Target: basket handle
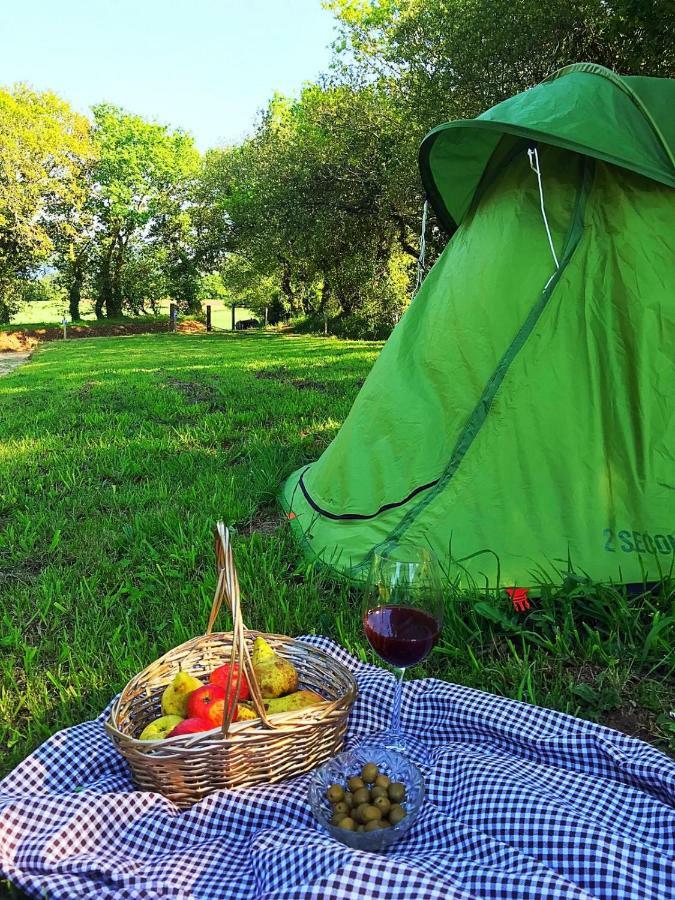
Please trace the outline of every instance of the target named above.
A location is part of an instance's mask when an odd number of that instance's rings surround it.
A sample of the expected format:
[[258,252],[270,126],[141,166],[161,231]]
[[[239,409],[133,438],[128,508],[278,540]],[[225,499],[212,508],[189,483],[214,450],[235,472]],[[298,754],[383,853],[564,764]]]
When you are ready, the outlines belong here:
[[[254,672],[246,638],[247,629],[243,621],[238,577],[234,563],[229,530],[221,520],[216,524],[215,535],[216,566],[218,579],[207,627],[206,634],[210,635],[224,600],[232,614],[233,632],[230,665],[237,664],[240,672],[248,682],[255,710],[265,726],[272,729],[277,727],[269,720],[257,680]],[[225,703],[222,734],[227,737],[237,705]],[[232,685],[232,667],[230,669],[226,686],[226,697],[229,697]]]

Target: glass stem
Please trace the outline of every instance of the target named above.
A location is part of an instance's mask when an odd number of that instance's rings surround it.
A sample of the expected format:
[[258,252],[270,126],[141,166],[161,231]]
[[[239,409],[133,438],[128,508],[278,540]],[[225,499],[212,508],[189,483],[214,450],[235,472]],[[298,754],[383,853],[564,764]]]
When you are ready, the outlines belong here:
[[401,734],[401,721],[402,684],[405,673],[405,668],[399,669],[398,677],[396,682],[392,709],[391,726],[391,732],[396,735]]

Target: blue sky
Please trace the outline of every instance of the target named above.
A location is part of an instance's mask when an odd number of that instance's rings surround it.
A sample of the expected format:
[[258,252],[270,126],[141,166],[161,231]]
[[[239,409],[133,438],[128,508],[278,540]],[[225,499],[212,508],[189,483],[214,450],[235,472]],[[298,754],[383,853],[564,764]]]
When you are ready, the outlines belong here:
[[22,80],[39,89],[52,89],[83,113],[96,102],[109,101],[154,120],[190,130],[201,149],[239,140],[249,131],[257,113],[276,90],[290,95],[328,69],[330,58],[329,45],[335,36],[333,15],[322,8],[319,0],[68,0],[17,0],[0,4],[0,85],[7,86]]

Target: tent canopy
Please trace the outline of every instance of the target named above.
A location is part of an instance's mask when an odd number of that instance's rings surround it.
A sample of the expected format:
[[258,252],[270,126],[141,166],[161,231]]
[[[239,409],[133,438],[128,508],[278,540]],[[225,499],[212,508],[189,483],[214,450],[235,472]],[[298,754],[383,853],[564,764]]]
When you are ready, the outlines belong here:
[[675,80],[633,76],[622,77],[603,67],[592,63],[579,63],[565,67],[540,84],[499,104],[472,120],[461,120],[442,124],[428,134],[421,145],[419,158],[422,181],[440,222],[451,233],[459,226],[484,184],[496,151],[505,135],[556,146],[602,160],[675,188]]
[[[374,552],[404,561],[411,548],[427,545],[456,569],[462,583],[532,586],[577,575],[629,583],[658,579],[675,565],[675,417],[671,403],[675,387],[675,295],[672,282],[675,247],[674,82],[648,78],[622,78],[598,66],[583,64],[566,68],[542,84],[495,107],[473,121],[444,124],[425,139],[421,157],[423,178],[439,217],[454,234],[385,345],[338,434],[319,459],[288,477],[281,499],[308,556],[357,582],[365,577]],[[538,144],[547,222],[545,231],[538,182],[527,153],[529,143]]]

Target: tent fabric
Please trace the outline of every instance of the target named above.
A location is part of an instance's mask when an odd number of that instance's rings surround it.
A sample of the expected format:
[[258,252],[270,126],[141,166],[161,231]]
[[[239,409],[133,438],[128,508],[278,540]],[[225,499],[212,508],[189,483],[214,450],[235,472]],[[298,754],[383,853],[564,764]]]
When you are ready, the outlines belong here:
[[512,135],[534,142],[543,142],[582,153],[630,170],[675,188],[675,81],[656,78],[619,76],[599,65],[581,63],[564,68],[536,87],[506,100],[472,120],[450,122],[437,127],[424,139],[420,151],[420,167],[423,183],[440,221],[451,232],[462,222],[478,189],[486,167],[504,135]]
[[[290,476],[281,498],[308,556],[355,580],[362,579],[374,550],[404,559],[411,547],[430,544],[441,559],[453,561],[462,580],[528,586],[564,579],[570,571],[593,580],[631,583],[658,579],[675,565],[675,419],[673,412],[675,316],[672,270],[675,256],[675,213],[672,190],[663,181],[551,143],[538,144],[549,225],[561,266],[555,270],[542,220],[537,182],[527,156],[528,142],[517,135],[503,137],[481,175],[479,193],[376,362],[340,432],[319,460]],[[467,157],[464,151],[446,159],[445,183],[465,190]],[[520,102],[522,119],[530,115],[524,96]],[[589,116],[599,115],[593,91]]]

